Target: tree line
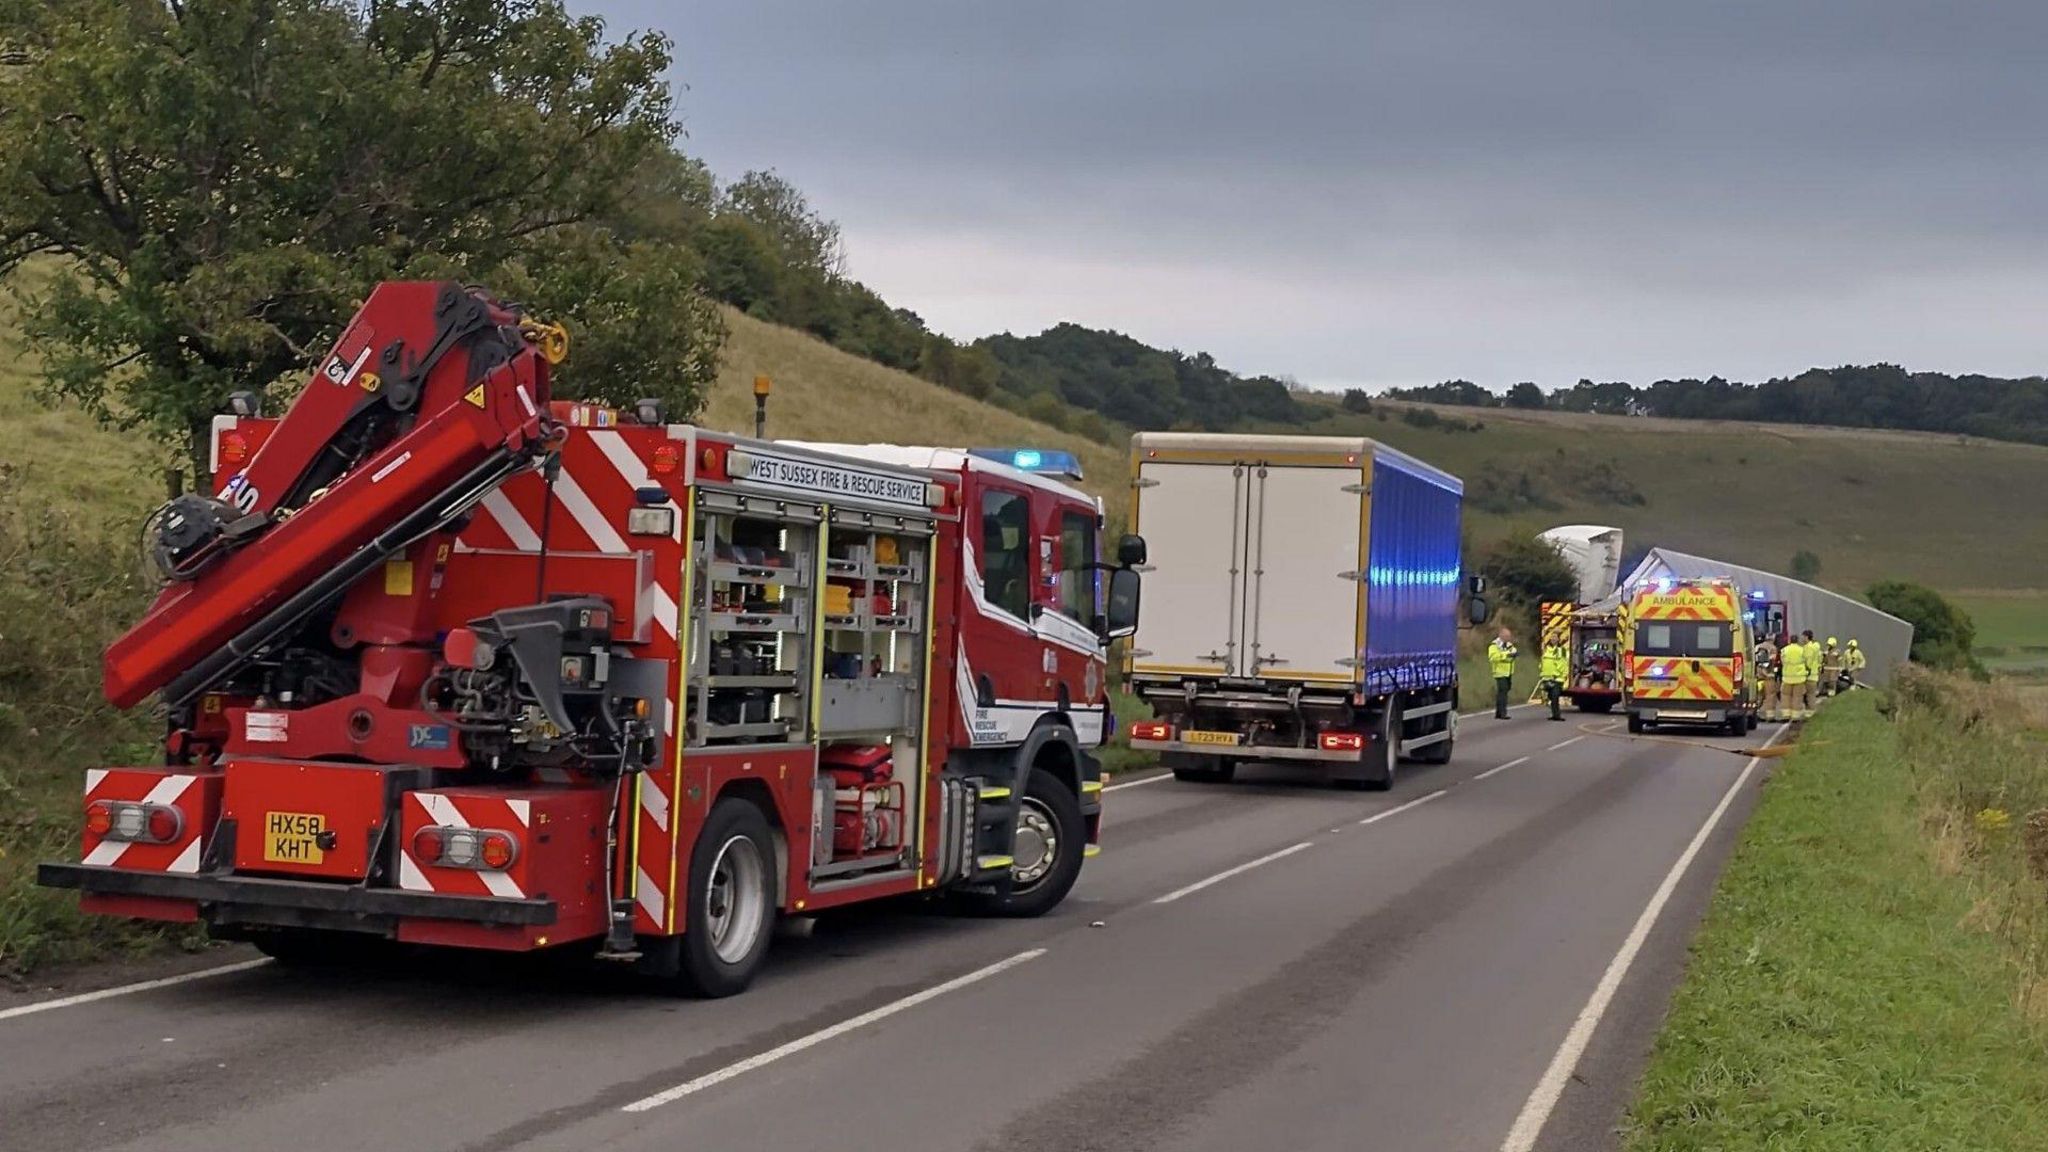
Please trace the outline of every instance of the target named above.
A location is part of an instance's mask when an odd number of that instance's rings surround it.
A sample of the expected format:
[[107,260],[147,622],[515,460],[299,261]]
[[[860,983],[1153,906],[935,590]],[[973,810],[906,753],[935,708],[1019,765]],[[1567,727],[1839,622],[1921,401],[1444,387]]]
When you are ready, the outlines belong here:
[[1388,398],[1458,406],[1526,409],[1935,432],[2048,445],[2048,380],[2041,377],[2010,378],[1908,371],[1894,364],[1822,368],[1752,384],[1715,377],[1659,380],[1647,386],[1582,379],[1570,387],[1546,391],[1532,382],[1520,382],[1501,394],[1464,379],[1387,391]]

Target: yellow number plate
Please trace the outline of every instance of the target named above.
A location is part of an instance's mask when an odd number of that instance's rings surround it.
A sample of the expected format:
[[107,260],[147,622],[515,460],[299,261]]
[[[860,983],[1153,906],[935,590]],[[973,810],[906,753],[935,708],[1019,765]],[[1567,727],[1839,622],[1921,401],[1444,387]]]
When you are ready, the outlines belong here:
[[1227,732],[1189,731],[1181,733],[1182,742],[1192,744],[1217,745],[1238,745],[1241,738],[1239,734]]
[[286,812],[271,812],[266,815],[263,859],[268,862],[308,864],[321,864],[324,860],[324,853],[317,840],[326,830],[324,815]]

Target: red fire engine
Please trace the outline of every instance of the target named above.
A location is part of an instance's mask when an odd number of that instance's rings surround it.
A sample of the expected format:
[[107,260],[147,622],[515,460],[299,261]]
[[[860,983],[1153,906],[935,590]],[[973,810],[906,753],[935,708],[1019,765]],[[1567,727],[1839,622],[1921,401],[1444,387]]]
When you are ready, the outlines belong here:
[[1097,839],[1107,703],[1102,645],[1134,628],[1143,541],[1125,537],[1115,566],[1098,562],[1099,502],[1059,482],[959,452],[877,446],[838,453],[666,424],[652,401],[629,413],[549,399],[549,369],[567,350],[562,331],[454,284],[388,283],[376,289],[285,415],[265,420],[247,395],[214,424],[215,492],[172,499],[144,533],[167,584],[149,614],[105,654],[104,689],[123,708],[158,692],[170,716],[164,764],[87,771],[82,862],[43,864],[42,884],[80,889],[89,912],[207,924],[284,959],[316,957],[350,938],[511,951],[578,946],[720,996],[741,990],[762,963],[774,919],[878,898],[945,891],[990,915],[1037,915],[1060,903]]

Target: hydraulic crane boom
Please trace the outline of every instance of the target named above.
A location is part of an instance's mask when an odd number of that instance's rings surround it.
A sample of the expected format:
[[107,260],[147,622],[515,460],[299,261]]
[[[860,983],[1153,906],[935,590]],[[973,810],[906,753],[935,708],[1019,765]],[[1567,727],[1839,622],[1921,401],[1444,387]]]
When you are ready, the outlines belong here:
[[174,709],[229,675],[406,545],[454,520],[543,451],[551,362],[560,358],[561,331],[529,322],[516,310],[454,283],[392,282],[377,286],[262,448],[215,498],[191,494],[173,500],[156,516],[151,543],[158,565],[172,579],[144,619],[111,646],[104,659],[103,690],[112,704],[128,708],[160,688]]

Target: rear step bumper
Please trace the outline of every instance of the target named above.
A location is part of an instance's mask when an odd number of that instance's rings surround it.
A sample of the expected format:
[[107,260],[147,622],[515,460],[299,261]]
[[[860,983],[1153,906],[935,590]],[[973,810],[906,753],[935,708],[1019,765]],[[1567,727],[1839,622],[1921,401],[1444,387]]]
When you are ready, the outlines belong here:
[[557,905],[552,899],[520,899],[361,888],[330,883],[225,875],[176,874],[67,863],[43,863],[38,867],[37,883],[44,887],[77,889],[85,893],[195,901],[206,919],[218,923],[278,923],[298,912],[349,918],[411,918],[522,926],[549,925],[557,919]]

